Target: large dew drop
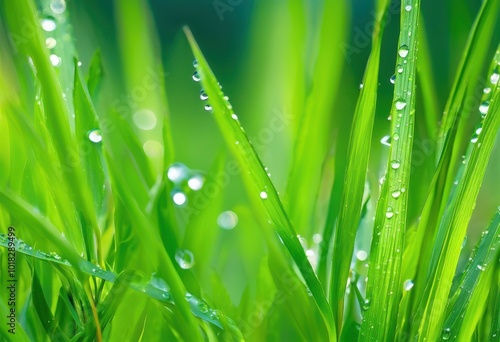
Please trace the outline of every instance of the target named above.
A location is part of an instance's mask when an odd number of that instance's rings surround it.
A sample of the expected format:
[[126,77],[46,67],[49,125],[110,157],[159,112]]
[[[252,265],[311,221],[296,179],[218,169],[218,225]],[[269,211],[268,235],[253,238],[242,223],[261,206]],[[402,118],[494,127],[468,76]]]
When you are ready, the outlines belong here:
[[89,132],[88,137],[90,141],[94,143],[98,143],[102,141],[102,136],[100,130],[93,130]]
[[175,183],[178,183],[184,180],[187,176],[188,170],[186,166],[184,164],[180,163],[175,163],[171,165],[170,166],[167,171],[167,176],[169,180]]
[[188,184],[189,188],[193,190],[193,191],[197,191],[201,189],[202,188],[204,183],[204,179],[202,175],[198,174],[197,174],[193,176],[188,180]]
[[53,19],[49,18],[45,19],[44,18],[41,22],[42,29],[48,32],[54,31],[55,30],[57,26],[55,21]]
[[173,202],[178,206],[182,206],[183,205],[187,202],[187,198],[185,194],[183,192],[177,191],[179,192],[174,192],[172,195]]
[[408,46],[407,45],[403,45],[399,48],[398,52],[399,56],[403,58],[406,58],[408,56],[409,50]]
[[267,193],[265,191],[261,191],[263,192],[260,192],[260,198],[263,199],[267,199],[268,197]]
[[197,71],[195,71],[192,76],[192,78],[195,82],[199,82],[200,81],[200,77]]
[[175,258],[177,262],[182,269],[189,269],[193,267],[195,263],[194,257],[191,251],[190,251],[186,249],[178,249],[175,254]]
[[392,195],[392,197],[397,199],[398,198],[400,197],[401,193],[401,191],[400,190],[396,190],[394,191],[393,191],[391,195]]
[[397,110],[401,110],[405,108],[406,106],[406,101],[403,99],[401,98],[395,101],[395,106]]
[[398,160],[392,160],[391,163],[391,168],[395,170],[396,170],[397,168],[398,170],[401,165],[400,161]]

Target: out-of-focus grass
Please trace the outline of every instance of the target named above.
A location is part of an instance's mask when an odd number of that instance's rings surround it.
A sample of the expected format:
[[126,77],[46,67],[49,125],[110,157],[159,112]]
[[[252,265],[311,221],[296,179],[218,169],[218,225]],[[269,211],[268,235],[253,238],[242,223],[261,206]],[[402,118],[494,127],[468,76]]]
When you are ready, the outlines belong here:
[[310,2],[291,0],[280,3],[259,1],[171,2],[126,1],[2,0],[0,8],[0,219],[1,315],[6,318],[12,307],[6,290],[10,247],[16,250],[16,335],[9,333],[2,322],[1,339],[11,341],[162,341],[167,340],[252,341],[499,340],[499,197],[496,185],[500,107],[499,2],[487,0],[472,8],[448,0],[432,8],[429,3],[377,1],[373,12],[345,1]]

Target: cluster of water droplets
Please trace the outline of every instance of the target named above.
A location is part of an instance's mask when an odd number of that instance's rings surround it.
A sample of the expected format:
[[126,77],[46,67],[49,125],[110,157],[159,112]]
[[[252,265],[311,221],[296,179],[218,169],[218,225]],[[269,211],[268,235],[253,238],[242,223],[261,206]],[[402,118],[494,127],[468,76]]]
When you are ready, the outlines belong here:
[[50,50],[49,58],[52,65],[56,67],[60,66],[62,62],[62,58],[53,51],[57,44],[57,40],[52,36],[52,32],[55,32],[58,26],[56,18],[64,13],[66,9],[66,0],[51,0],[49,7],[54,16],[48,16],[42,19],[40,23],[43,30],[47,33],[48,37],[46,38],[45,43],[46,47]]
[[[14,240],[15,250],[38,258],[56,262],[68,265],[71,265],[67,260],[62,258],[60,255],[55,252],[45,252],[35,249],[24,241],[17,238]],[[8,247],[10,241],[7,235],[3,233],[0,233],[0,245]]]
[[[191,293],[187,292],[185,298],[189,303],[191,308],[194,313],[201,314],[206,318],[210,320],[215,322],[220,320],[221,315],[220,311],[211,309],[205,301],[194,296]],[[229,323],[233,324],[235,323],[227,318]]]
[[192,170],[182,163],[176,162],[169,166],[167,170],[167,177],[174,185],[171,195],[174,204],[178,206],[184,206],[188,200],[188,193],[201,190],[204,184],[205,180],[204,174],[200,171]]

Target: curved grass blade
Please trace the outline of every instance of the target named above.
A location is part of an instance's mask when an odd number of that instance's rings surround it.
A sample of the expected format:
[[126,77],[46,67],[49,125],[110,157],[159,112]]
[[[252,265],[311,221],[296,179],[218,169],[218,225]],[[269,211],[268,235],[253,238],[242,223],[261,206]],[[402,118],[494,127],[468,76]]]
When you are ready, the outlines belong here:
[[[500,212],[497,212],[487,229],[483,232],[483,236],[476,248],[475,253],[465,271],[458,285],[458,289],[450,300],[451,306],[448,310],[449,313],[444,325],[444,329],[442,337],[444,339],[463,341],[470,340],[479,319],[482,315],[488,294],[489,290],[490,282],[494,273],[495,263],[500,250]],[[467,321],[467,325],[462,323]]]
[[366,310],[361,327],[360,340],[365,341],[382,340],[394,340],[398,310],[402,291],[400,280],[401,274],[402,252],[404,245],[404,235],[406,228],[406,222],[409,184],[410,178],[415,106],[415,84],[417,49],[417,38],[420,4],[420,0],[413,0],[406,3],[409,9],[401,7],[401,27],[399,39],[397,63],[401,65],[403,70],[396,78],[395,84],[394,101],[391,111],[392,121],[391,134],[392,140],[389,155],[389,161],[377,209],[373,236],[371,257],[368,278],[366,301]]
[[465,157],[465,168],[460,171],[458,178],[458,183],[450,195],[450,200],[440,224],[438,235],[434,244],[435,248],[427,287],[417,314],[422,317],[418,330],[419,338],[437,339],[440,335],[445,317],[445,308],[460,253],[461,247],[483,178],[495,141],[496,136],[500,127],[500,84],[497,84],[492,91],[492,99],[479,134],[472,138]]
[[[372,48],[363,79],[364,86],[361,91],[355,110],[348,149],[348,159],[345,171],[345,182],[341,199],[339,220],[335,231],[333,244],[334,244],[330,286],[330,298],[332,310],[337,316],[337,326],[341,327],[344,307],[344,299],[356,234],[360,220],[368,162],[370,154],[371,140],[377,100],[378,80],[383,31],[385,26],[385,14],[389,4],[388,0],[380,0],[378,4],[377,18],[374,30]],[[326,229],[332,225],[328,223]]]
[[[16,239],[15,242],[17,252],[42,260],[72,268],[78,270],[83,273],[106,281],[115,284],[118,277],[114,272],[102,269],[81,257],[76,267],[72,263],[56,254],[43,252],[36,249],[22,241]],[[130,288],[136,291],[144,293],[150,297],[165,303],[175,304],[172,294],[162,285],[166,282],[157,280],[146,283],[134,281],[128,281]],[[221,313],[217,310],[210,309],[204,301],[188,293],[186,293],[186,299],[191,309],[192,314],[222,329],[223,325],[220,319]],[[0,234],[0,246],[8,248],[9,244],[8,237],[4,234]],[[225,317],[232,325],[232,329],[237,329],[234,323],[229,318]]]
[[224,99],[223,94],[217,81],[189,29],[185,26],[184,30],[188,39],[197,62],[197,72],[203,87],[208,96],[211,105],[213,109],[213,116],[229,148],[237,159],[242,170],[249,195],[253,198],[261,201],[276,230],[300,271],[317,304],[329,332],[330,340],[336,340],[336,329],[332,312],[324,294],[323,289],[314,272],[297,237],[295,230],[287,215],[277,192],[256,152],[240,124],[237,117],[228,101]]

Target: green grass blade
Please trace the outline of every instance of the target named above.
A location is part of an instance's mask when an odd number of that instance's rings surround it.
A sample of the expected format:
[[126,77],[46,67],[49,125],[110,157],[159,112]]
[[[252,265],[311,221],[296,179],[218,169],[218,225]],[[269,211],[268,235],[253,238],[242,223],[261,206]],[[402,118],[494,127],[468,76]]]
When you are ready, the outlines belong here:
[[397,70],[393,103],[391,110],[392,123],[391,132],[391,144],[388,164],[380,200],[377,206],[370,264],[368,273],[367,296],[367,309],[362,322],[360,337],[361,341],[382,340],[390,340],[394,339],[399,302],[401,298],[402,289],[401,278],[401,266],[407,215],[408,191],[410,178],[415,106],[415,87],[417,39],[420,4],[420,0],[414,0],[407,3],[408,9],[402,6],[401,11],[401,27],[398,45],[398,51],[397,64],[401,65],[403,70],[400,74]]
[[377,3],[379,9],[373,36],[372,49],[367,64],[363,81],[364,85],[359,96],[354,115],[348,148],[348,158],[345,173],[345,181],[340,206],[340,214],[334,238],[334,256],[332,262],[330,289],[330,299],[333,311],[337,316],[337,326],[341,326],[344,307],[344,299],[356,234],[360,220],[371,142],[377,99],[379,66],[383,32],[385,27],[384,19],[389,3],[384,0]]
[[[12,21],[11,25],[12,31],[22,36],[24,25],[29,25],[33,30],[33,37],[29,44],[22,45],[26,48],[25,54],[32,59],[41,87],[45,112],[51,115],[47,123],[60,165],[68,159],[68,151],[78,151],[77,146],[72,136],[69,120],[71,116],[67,105],[64,100],[62,87],[55,70],[50,62],[48,52],[45,46],[45,39],[43,38],[35,5],[32,0],[23,0],[15,3],[11,8]],[[76,166],[64,173],[62,179],[68,189],[74,189],[70,194],[79,217],[83,238],[84,236],[87,257],[91,259],[94,249],[93,233],[98,231],[97,224],[90,195],[85,186],[74,187],[75,184],[85,184],[85,178],[78,162]]]
[[[72,268],[72,270],[77,270],[84,274],[98,278],[114,284],[117,282],[118,277],[114,272],[102,269],[98,266],[93,264],[86,260],[81,258],[78,263],[72,263],[56,254],[47,253],[36,249],[20,240],[15,240],[16,251],[23,254],[28,255],[37,259]],[[133,281],[129,279],[129,287],[135,291],[142,292],[152,298],[165,303],[175,304],[174,299],[171,292],[161,286],[164,281],[160,282],[156,281],[146,283],[135,280]],[[185,300],[190,308],[192,314],[220,328],[224,327],[219,319],[221,313],[209,308],[202,300],[192,295],[187,295]],[[7,248],[9,243],[8,237],[4,234],[0,234],[0,246]],[[234,323],[231,323],[233,329],[235,329]]]
[[[500,248],[500,212],[497,212],[488,228],[483,232],[483,236],[476,248],[475,253],[471,261],[465,270],[454,295],[450,300],[452,304],[448,311],[447,319],[445,321],[443,334],[442,338],[461,341],[470,340],[479,319],[482,316],[488,295],[490,283],[495,269],[495,264]],[[467,325],[462,323],[467,321]]]
[[443,114],[442,122],[439,139],[440,145],[438,151],[442,152],[446,135],[450,134],[450,129],[455,125],[455,121],[459,118],[461,107],[464,103],[464,98],[466,94],[467,88],[470,84],[474,84],[474,80],[471,75],[472,70],[483,63],[475,59],[477,51],[485,51],[485,42],[482,41],[485,34],[487,38],[494,28],[495,22],[490,19],[497,18],[498,10],[498,1],[485,0],[483,1],[479,12],[475,20],[469,36],[455,80]]
[[[323,6],[317,59],[312,77],[312,88],[304,103],[304,108],[293,108],[294,111],[299,110],[300,123],[295,138],[293,158],[286,196],[288,204],[287,208],[291,219],[299,233],[309,236],[317,220],[314,219],[314,209],[317,201],[322,169],[329,147],[329,139],[331,134],[333,118],[332,111],[335,96],[341,83],[342,71],[345,60],[341,47],[345,39],[349,17],[347,0],[338,1],[325,1]],[[331,15],[336,15],[336,20],[331,20]]]
[[299,269],[319,308],[329,332],[330,339],[335,340],[336,330],[331,310],[324,294],[323,289],[312,268],[297,237],[295,230],[289,219],[281,202],[279,196],[262,163],[239,123],[237,117],[228,101],[224,98],[217,81],[189,29],[185,28],[185,31],[197,62],[197,72],[203,87],[208,96],[211,105],[213,109],[213,116],[227,144],[239,163],[246,181],[248,195],[255,200],[260,200],[267,212],[277,232]]
[[423,316],[419,327],[418,334],[421,339],[426,338],[433,340],[440,336],[445,313],[445,307],[466,231],[492,150],[500,124],[500,87],[498,83],[492,91],[492,99],[486,116],[482,124],[481,134],[472,138],[464,160],[465,166],[458,178],[458,183],[450,196],[451,200],[443,215],[435,245],[435,249],[430,271],[430,278],[418,314]]

